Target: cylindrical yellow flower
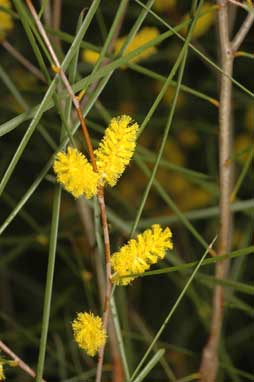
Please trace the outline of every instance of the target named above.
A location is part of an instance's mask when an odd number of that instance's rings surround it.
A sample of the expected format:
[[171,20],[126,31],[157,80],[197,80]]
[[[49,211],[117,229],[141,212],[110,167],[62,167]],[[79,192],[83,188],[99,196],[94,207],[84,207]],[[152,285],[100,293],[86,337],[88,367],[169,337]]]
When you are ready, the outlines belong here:
[[136,144],[136,140],[138,127],[137,123],[132,122],[131,116],[123,115],[111,120],[108,128],[106,129],[104,137],[95,153],[96,161],[101,183],[103,185],[108,183],[110,186],[114,186],[126,167],[129,163],[133,154]]
[[57,181],[63,185],[65,189],[69,192],[76,198],[77,198],[83,195],[88,199],[96,195],[99,178],[98,173],[94,172],[92,167],[83,154],[76,149],[68,146],[67,153],[59,152],[56,157],[53,167],[55,172],[57,176]]
[[86,351],[89,356],[94,356],[103,345],[104,347],[106,340],[106,334],[101,317],[96,316],[92,313],[83,312],[85,313],[78,313],[77,318],[73,321],[72,325],[75,341],[78,343],[79,347]]
[[132,239],[117,252],[112,255],[111,262],[112,267],[115,273],[113,276],[113,282],[118,285],[128,285],[135,277],[130,276],[122,278],[121,277],[133,274],[142,273],[149,269],[151,265],[156,263],[159,260],[164,258],[167,249],[173,249],[172,236],[172,232],[168,227],[163,230],[157,223],[149,229],[138,235],[136,239]]
[[[6,32],[13,28],[13,22],[12,18],[10,14],[2,10],[0,10],[0,41],[2,41],[5,37]],[[8,0],[0,0],[0,6],[7,8],[11,8],[11,2]]]

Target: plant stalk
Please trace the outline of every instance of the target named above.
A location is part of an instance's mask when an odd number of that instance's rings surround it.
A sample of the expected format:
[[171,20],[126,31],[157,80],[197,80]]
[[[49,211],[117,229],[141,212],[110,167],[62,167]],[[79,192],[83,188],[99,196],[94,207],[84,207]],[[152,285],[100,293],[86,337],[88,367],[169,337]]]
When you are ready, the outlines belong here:
[[[233,171],[232,150],[232,137],[233,133],[232,114],[232,83],[231,79],[233,71],[233,57],[229,35],[229,22],[228,15],[229,9],[226,0],[217,0],[219,6],[218,17],[219,39],[219,45],[221,61],[221,65],[223,72],[221,76],[220,89],[219,124],[219,185],[220,191],[219,214],[219,234],[217,255],[219,256],[223,254],[231,251],[232,238],[233,215],[230,206],[230,197],[233,187]],[[203,350],[200,370],[202,382],[215,382],[218,368],[218,350],[224,313],[224,287],[218,284],[214,290],[212,308],[212,316],[209,339]],[[215,270],[215,278],[226,279],[229,266],[229,261],[227,260],[222,262],[216,263]]]

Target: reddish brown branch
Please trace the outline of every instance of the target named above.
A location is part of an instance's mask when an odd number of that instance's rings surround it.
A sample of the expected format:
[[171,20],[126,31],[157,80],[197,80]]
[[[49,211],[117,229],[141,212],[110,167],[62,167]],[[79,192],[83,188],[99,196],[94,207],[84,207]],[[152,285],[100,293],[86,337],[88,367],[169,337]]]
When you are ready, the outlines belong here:
[[3,40],[1,43],[4,48],[23,66],[27,69],[39,79],[44,82],[46,82],[46,81],[43,75],[38,68],[37,68],[28,60],[6,40]]
[[0,349],[12,359],[14,360],[18,367],[19,367],[25,372],[29,375],[34,378],[36,377],[36,374],[34,370],[28,365],[19,357],[4,343],[0,340]]
[[[26,0],[27,6],[28,6],[40,33],[51,56],[55,66],[54,70],[59,74],[67,91],[71,98],[79,119],[90,158],[94,171],[97,171],[96,161],[94,155],[93,149],[89,133],[81,110],[79,99],[75,95],[69,82],[62,68],[47,35],[32,3],[31,0]],[[97,196],[101,215],[101,218],[104,236],[105,257],[106,265],[106,284],[105,299],[103,317],[103,323],[105,330],[107,330],[109,315],[109,302],[111,291],[111,274],[110,251],[110,242],[106,210],[103,187],[99,187]],[[97,382],[101,380],[103,362],[105,346],[104,346],[99,350],[96,380]]]

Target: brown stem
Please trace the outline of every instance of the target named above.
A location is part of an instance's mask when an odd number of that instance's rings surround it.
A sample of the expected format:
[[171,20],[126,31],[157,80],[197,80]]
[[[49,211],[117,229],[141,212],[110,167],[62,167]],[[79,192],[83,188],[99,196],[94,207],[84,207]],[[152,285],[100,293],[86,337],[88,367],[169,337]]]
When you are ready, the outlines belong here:
[[[105,284],[105,277],[101,260],[98,252],[95,246],[96,238],[95,236],[94,225],[90,207],[87,204],[84,199],[81,198],[77,200],[78,212],[80,216],[85,232],[88,238],[91,249],[91,251],[93,250],[95,264],[100,301],[102,306],[104,303],[106,282]],[[122,363],[119,353],[115,330],[113,322],[112,317],[109,317],[108,334],[109,344],[112,360],[113,369],[112,382],[122,382],[124,378],[124,375]]]
[[[103,318],[103,324],[105,329],[107,328],[109,319],[109,313],[110,309],[109,308],[110,296],[112,287],[111,280],[111,274],[110,251],[110,243],[108,226],[106,210],[104,196],[104,191],[103,187],[99,187],[98,194],[97,196],[101,215],[102,226],[104,235],[105,258],[106,266],[106,285],[104,305]],[[102,373],[103,359],[104,359],[105,345],[99,350],[98,359],[97,369],[96,376],[96,382],[100,382]]]
[[[53,30],[59,30],[60,28],[61,23],[62,7],[62,0],[54,0],[53,4],[52,17],[52,26]],[[59,37],[57,36],[56,35],[53,39],[53,40],[58,47],[60,50],[61,48],[61,41]]]
[[3,40],[1,43],[4,48],[23,66],[27,69],[39,79],[44,82],[46,82],[46,81],[43,75],[38,68],[37,68],[28,60],[6,40]]
[[[219,241],[217,254],[220,255],[231,251],[233,215],[230,210],[230,195],[232,191],[233,179],[232,144],[232,110],[231,106],[232,86],[231,78],[233,69],[233,56],[229,39],[229,31],[228,8],[227,1],[223,0],[217,0],[218,5],[220,6],[218,14],[219,37],[220,53],[223,73],[221,77],[220,90],[219,125],[219,176],[220,180],[219,227]],[[207,343],[203,350],[200,370],[202,382],[214,382],[216,378],[218,366],[218,347],[220,338],[224,312],[224,288],[221,286],[216,286],[214,290],[210,335]],[[222,279],[226,277],[229,264],[227,260],[216,264],[215,277]]]
[[[36,377],[36,374],[34,370],[28,365],[19,357],[4,343],[0,339],[0,349],[11,358],[15,361],[18,367],[19,367],[25,372],[29,375],[34,378]],[[45,382],[44,378],[43,381]]]
[[228,0],[228,2],[239,7],[244,9],[245,11],[246,9],[246,5],[240,2],[241,1],[233,0]]
[[247,15],[239,30],[232,41],[231,46],[231,47],[233,51],[237,51],[245,38],[251,27],[253,23],[254,19],[254,9],[252,12]]
[[[27,5],[33,17],[35,22],[56,67],[55,70],[59,74],[68,93],[71,98],[80,122],[90,158],[94,171],[97,171],[96,161],[95,159],[90,137],[80,106],[79,99],[75,95],[69,82],[63,70],[51,44],[49,39],[39,18],[33,5],[31,0],[26,0]],[[104,307],[103,316],[103,324],[106,331],[107,329],[109,318],[109,303],[112,286],[111,285],[111,274],[110,251],[110,243],[106,209],[104,197],[104,190],[102,186],[99,186],[97,195],[101,216],[102,225],[104,236],[105,257],[106,267],[106,286]],[[96,382],[101,381],[102,370],[105,347],[104,345],[99,351],[98,358],[98,362],[96,378]]]

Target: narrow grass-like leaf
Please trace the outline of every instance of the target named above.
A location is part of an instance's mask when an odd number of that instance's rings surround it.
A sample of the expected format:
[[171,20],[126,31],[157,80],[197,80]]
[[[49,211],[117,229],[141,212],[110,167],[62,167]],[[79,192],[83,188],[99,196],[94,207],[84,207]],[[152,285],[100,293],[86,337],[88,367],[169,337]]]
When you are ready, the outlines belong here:
[[153,114],[162,98],[175,72],[181,61],[182,61],[181,67],[179,75],[178,84],[171,109],[169,114],[167,123],[164,132],[160,148],[150,177],[142,198],[130,235],[132,237],[135,232],[143,210],[158,169],[160,160],[162,156],[172,122],[175,111],[176,105],[181,83],[186,60],[186,54],[184,48],[182,51],[184,58],[180,53],[174,66],[169,75],[167,80],[162,89],[151,108],[147,114],[145,119],[140,127],[139,132],[140,135]]
[[90,78],[94,79],[94,76],[100,67],[102,62],[103,61],[113,39],[119,25],[119,20],[120,22],[122,18],[128,4],[128,0],[121,0],[120,4],[119,5],[112,25],[109,32],[106,40],[103,46],[98,59],[96,62],[91,74],[87,77],[87,83],[85,83],[82,89],[82,92],[86,92]]
[[239,191],[243,181],[251,165],[254,155],[254,148],[253,146],[248,156],[247,160],[244,161],[244,164],[241,172],[236,182],[230,198],[232,202],[233,201],[234,201]]
[[17,9],[21,21],[28,38],[35,55],[41,70],[45,78],[49,83],[50,79],[50,78],[47,67],[44,61],[44,59],[37,44],[33,34],[30,27],[31,26],[31,22],[30,18],[27,13],[23,3],[19,0],[13,0],[14,4]]
[[22,96],[14,83],[5,71],[1,65],[0,66],[0,78],[9,90],[15,99],[20,105],[24,110],[27,110],[27,104]]
[[196,275],[201,265],[205,259],[209,251],[212,247],[216,239],[216,237],[215,237],[201,258],[192,274],[180,294],[175,303],[169,312],[164,321],[144,355],[133,373],[131,379],[131,381],[135,380],[136,377],[141,368],[149,355],[152,349],[167,325],[174,313],[184,296],[189,287]]
[[[205,61],[218,71],[223,74],[226,75],[223,71],[216,63],[211,60],[203,53],[192,44],[190,42],[189,46],[191,49]],[[153,17],[159,21],[177,36],[180,40],[185,41],[186,39],[182,35],[178,33],[177,27],[175,28],[174,28],[154,12],[153,11],[149,9],[148,11]],[[254,93],[250,91],[250,90],[233,78],[229,77],[234,84],[238,87],[244,92],[253,98],[254,97]],[[147,9],[146,5],[144,5],[140,0],[136,0],[134,1],[144,8]]]
[[[20,144],[9,165],[4,175],[0,184],[0,196],[3,191],[19,160],[28,143],[40,120],[47,107],[47,103],[51,98],[55,89],[57,76],[56,75],[54,79],[51,83],[44,97],[23,137]],[[62,66],[63,70],[66,70],[70,63],[78,47],[80,42],[83,38],[87,30],[100,3],[100,0],[94,0],[79,31],[76,36],[74,41],[63,61]]]
[[119,319],[115,302],[114,296],[112,296],[110,300],[110,304],[112,319],[114,323],[115,330],[118,344],[120,352],[126,379],[129,380],[130,376],[130,374],[126,355],[121,330]]
[[[181,214],[189,220],[201,220],[203,219],[217,217],[219,213],[219,207],[211,207],[200,209],[195,210],[187,212]],[[148,218],[146,219],[142,219],[139,224],[139,229],[143,229],[150,226],[154,222],[156,222],[164,225],[171,224],[181,221],[181,219],[176,213],[176,215],[157,217],[152,219]],[[238,201],[230,205],[231,211],[235,213],[239,212],[243,212],[249,215],[253,214],[254,204],[254,199],[250,199],[248,200]]]
[[165,349],[159,349],[152,358],[147,364],[134,381],[135,382],[142,382],[144,379],[149,373],[156,365],[160,360],[163,356],[165,352]]
[[206,275],[199,275],[198,278],[202,283],[213,286],[214,285],[221,285],[225,287],[233,288],[236,292],[239,292],[247,294],[252,295],[254,294],[254,286],[246,283],[242,283],[225,279],[220,279],[212,276]]
[[[157,158],[155,163],[148,183],[141,201],[131,232],[130,236],[132,237],[135,232],[140,218],[146,201],[156,175],[159,165],[166,143],[168,135],[173,119],[176,107],[178,96],[180,91],[180,87],[182,80],[186,61],[188,49],[188,45],[190,41],[193,28],[194,28],[198,14],[198,10],[196,16],[194,19],[189,31],[188,36],[182,49],[165,83],[155,101],[146,116],[139,130],[139,136],[146,126],[162,99],[181,61],[181,65],[179,71],[179,75],[177,83],[176,90],[171,108],[169,114],[162,141]],[[199,5],[202,6],[202,0]]]
[[[142,66],[138,64],[130,63],[129,63],[128,67],[133,70],[150,78],[152,78],[164,83],[165,82],[167,78],[164,76],[156,72]],[[207,101],[213,105],[213,106],[218,107],[219,103],[220,102],[216,99],[185,85],[181,84],[180,87],[181,91],[185,92],[186,94],[190,94],[196,97],[204,100]],[[176,87],[178,83],[172,80],[169,86]]]
[[[173,210],[178,217],[178,218],[182,223],[192,234],[202,246],[206,248],[208,245],[201,235],[199,233],[186,217],[178,208],[171,198],[168,194],[156,179],[154,179],[153,184],[158,193],[165,202],[169,207],[169,208]],[[141,169],[146,176],[150,179],[151,173],[151,172],[148,168],[139,157],[136,156],[135,161]]]
[[61,187],[57,185],[54,192],[54,196],[52,212],[52,221],[49,246],[49,252],[47,274],[45,288],[44,304],[43,308],[41,337],[40,342],[38,363],[37,365],[36,382],[41,382],[43,375],[44,366],[47,342],[48,331],[51,305],[53,285],[54,271],[56,254],[56,250],[58,234],[59,216],[60,212],[61,196]]
[[25,252],[31,245],[33,241],[33,238],[29,238],[29,239],[24,240],[20,243],[15,246],[15,248],[7,252],[6,250],[4,254],[1,254],[0,263],[0,269],[2,268],[14,260]]

